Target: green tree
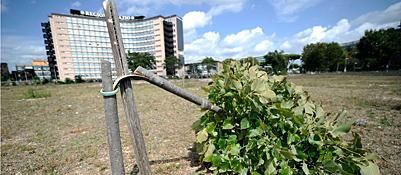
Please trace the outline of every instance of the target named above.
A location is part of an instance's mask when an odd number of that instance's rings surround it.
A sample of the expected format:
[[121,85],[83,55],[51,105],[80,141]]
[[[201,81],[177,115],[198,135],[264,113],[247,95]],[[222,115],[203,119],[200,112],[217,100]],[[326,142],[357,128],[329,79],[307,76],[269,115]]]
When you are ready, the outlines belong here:
[[247,58],[242,58],[240,61],[241,64],[249,63],[251,65],[249,66],[259,65],[259,64],[258,60],[254,57],[245,57]]
[[182,65],[181,61],[174,56],[169,56],[165,58],[165,64],[166,72],[168,76],[175,76],[176,74],[176,70],[181,68],[182,66]]
[[236,61],[238,61],[232,58],[228,58],[226,59],[222,62],[224,66],[224,64],[229,64],[231,62]]
[[289,60],[296,60],[301,58],[301,55],[299,54],[285,54],[285,57]]
[[271,65],[273,69],[273,73],[276,74],[286,74],[287,70],[288,60],[289,59],[285,56],[283,51],[279,51],[275,50],[274,52],[270,52],[266,55],[264,56],[266,64],[270,64]]
[[357,45],[358,52],[357,57],[365,70],[378,70],[393,69],[397,69],[401,68],[401,30],[392,28],[387,29],[383,29],[375,31],[371,30],[365,32],[365,34]]
[[339,66],[344,63],[345,56],[344,52],[340,45],[337,43],[333,42],[331,43],[321,43],[309,44],[304,47],[302,56],[302,60],[304,63],[304,67],[306,71],[332,71],[339,70]]
[[133,71],[138,67],[140,66],[146,69],[154,69],[155,67],[155,57],[149,53],[145,52],[141,53],[135,52],[128,52],[127,59],[128,64],[128,68]]
[[330,71],[339,71],[340,66],[341,64],[344,65],[345,54],[344,51],[338,43],[334,42],[330,43],[327,43],[325,56],[326,60],[325,60],[327,63]]
[[203,59],[201,63],[204,65],[206,65],[208,73],[210,73],[211,68],[214,66],[215,66],[215,65],[217,61],[216,61],[211,57],[207,57]]

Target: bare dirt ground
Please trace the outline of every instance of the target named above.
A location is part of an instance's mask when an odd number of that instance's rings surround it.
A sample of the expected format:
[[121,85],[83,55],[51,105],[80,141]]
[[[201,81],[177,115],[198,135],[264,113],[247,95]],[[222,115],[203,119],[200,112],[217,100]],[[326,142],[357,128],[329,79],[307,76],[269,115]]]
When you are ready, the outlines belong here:
[[[103,106],[103,100],[99,93],[100,84],[91,83],[87,84],[59,85],[51,85],[31,87],[1,87],[1,174],[110,174]],[[383,175],[394,174],[401,174],[401,73],[393,74],[374,73],[372,74],[334,74],[289,76],[289,81],[293,82],[307,90],[315,101],[323,104],[325,111],[336,113],[343,109],[348,111],[348,119],[365,119],[368,123],[364,126],[355,126],[353,130],[362,134],[364,146],[377,153],[381,158],[379,166]],[[190,149],[195,139],[191,125],[203,112],[196,106],[167,92],[146,83],[135,83],[134,88],[137,105],[139,110],[142,127],[153,174],[198,174],[197,169],[200,167],[195,164]],[[120,98],[119,103],[120,123],[126,173],[134,175],[136,171],[133,147],[128,133]],[[206,96],[201,87],[206,85],[206,81],[186,80],[184,82],[178,81],[174,83],[202,96]],[[51,97],[43,98],[27,99],[25,94],[29,88],[33,88],[37,91],[50,92]]]

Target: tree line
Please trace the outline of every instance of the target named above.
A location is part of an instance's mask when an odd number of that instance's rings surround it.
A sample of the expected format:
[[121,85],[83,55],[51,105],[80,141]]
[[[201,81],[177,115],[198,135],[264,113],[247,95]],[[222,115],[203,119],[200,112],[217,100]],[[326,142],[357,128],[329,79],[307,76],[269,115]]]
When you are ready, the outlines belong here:
[[[364,71],[381,70],[397,70],[401,69],[401,27],[366,31],[363,37],[356,44],[349,46],[341,46],[339,43],[333,42],[328,43],[322,42],[307,44],[303,49],[302,54],[285,54],[284,51],[272,51],[263,56],[263,61],[258,60],[254,57],[248,57],[238,60],[242,63],[247,63],[253,65],[258,65],[267,71],[276,74],[287,74],[287,68],[300,68],[304,71],[319,72],[328,72],[348,70],[360,70]],[[155,61],[155,57],[148,53],[128,53],[128,66],[132,70],[139,66],[149,69],[154,69]],[[177,69],[180,69],[183,65],[180,60],[173,56],[168,56],[163,64],[166,69],[168,75],[175,75]],[[202,60],[201,64],[206,65],[208,72],[218,62],[211,57],[207,57]],[[290,61],[302,59],[302,65],[292,64],[288,65]],[[236,60],[229,58],[223,61],[223,64]]]
[[303,66],[306,71],[328,71],[353,70],[371,71],[382,70],[397,70],[401,69],[401,28],[387,28],[389,29],[371,30],[366,31],[363,37],[354,45],[341,47],[339,44],[334,42],[330,43],[321,43],[309,44],[304,47],[302,55]]
[[[147,52],[128,52],[127,57],[128,67],[131,71],[135,71],[136,68],[140,66],[146,69],[155,69],[156,61],[155,57],[149,53]],[[183,64],[177,57],[173,56],[169,56],[165,58],[163,65],[166,70],[167,77],[168,76],[175,76],[176,74],[177,69],[180,69],[183,65]]]

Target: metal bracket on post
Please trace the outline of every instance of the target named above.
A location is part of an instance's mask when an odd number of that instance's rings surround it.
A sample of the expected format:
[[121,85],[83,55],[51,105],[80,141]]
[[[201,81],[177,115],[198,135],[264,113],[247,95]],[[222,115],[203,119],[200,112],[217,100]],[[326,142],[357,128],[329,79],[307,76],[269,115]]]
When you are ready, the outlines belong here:
[[[133,138],[134,142],[136,163],[137,163],[139,170],[142,175],[150,175],[151,173],[150,166],[146,151],[144,138],[142,132],[137,110],[135,103],[133,94],[131,81],[129,79],[125,81],[122,81],[120,85],[121,95],[123,99],[123,102],[125,114],[128,124],[129,133]],[[104,0],[103,5],[105,14],[106,22],[109,34],[115,66],[117,72],[117,76],[123,76],[129,74],[125,50],[122,42],[122,38],[119,20],[119,17],[117,13],[116,4],[114,0]]]

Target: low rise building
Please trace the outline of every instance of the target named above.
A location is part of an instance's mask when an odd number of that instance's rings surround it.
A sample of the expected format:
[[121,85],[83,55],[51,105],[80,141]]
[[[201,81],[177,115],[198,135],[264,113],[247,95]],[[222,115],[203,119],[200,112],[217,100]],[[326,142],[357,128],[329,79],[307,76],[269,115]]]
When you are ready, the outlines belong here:
[[47,61],[43,60],[32,60],[32,67],[34,71],[35,76],[39,78],[41,80],[47,79],[50,80],[51,78],[51,74],[49,65]]

